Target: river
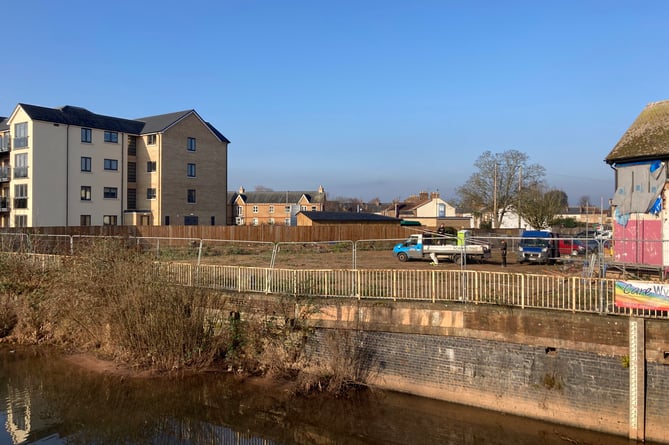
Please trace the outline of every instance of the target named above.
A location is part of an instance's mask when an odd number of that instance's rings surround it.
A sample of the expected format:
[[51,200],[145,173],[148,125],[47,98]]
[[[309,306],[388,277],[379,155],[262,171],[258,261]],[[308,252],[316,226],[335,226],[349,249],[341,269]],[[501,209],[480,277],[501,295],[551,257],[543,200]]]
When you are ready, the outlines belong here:
[[339,399],[322,396],[294,398],[278,388],[244,382],[229,374],[208,374],[178,378],[133,378],[91,371],[42,348],[12,348],[0,344],[0,444],[128,444],[187,444],[191,445],[208,444],[281,445],[326,444],[358,445],[427,444],[464,445],[485,444],[500,445],[575,444],[630,445],[626,439],[604,435],[403,394],[374,390]]

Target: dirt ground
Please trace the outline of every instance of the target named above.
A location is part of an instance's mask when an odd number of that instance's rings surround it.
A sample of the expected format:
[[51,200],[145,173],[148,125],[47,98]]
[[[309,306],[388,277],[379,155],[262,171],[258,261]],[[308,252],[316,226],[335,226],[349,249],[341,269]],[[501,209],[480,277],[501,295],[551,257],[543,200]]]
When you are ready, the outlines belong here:
[[[507,267],[501,267],[501,257],[499,249],[493,249],[491,258],[481,261],[469,261],[463,265],[446,260],[440,260],[438,265],[432,265],[430,260],[415,260],[401,262],[395,257],[390,246],[367,246],[363,249],[358,248],[355,254],[350,246],[336,246],[304,244],[281,249],[273,256],[271,251],[259,249],[253,246],[225,250],[209,251],[200,258],[201,264],[215,264],[254,267],[271,267],[273,263],[274,268],[327,269],[387,269],[420,270],[434,269],[443,270],[458,270],[463,266],[470,270],[497,271],[511,273],[579,275],[584,273],[584,256],[561,258],[553,264],[518,263],[514,252],[510,251],[507,257]],[[585,273],[590,273],[587,262],[585,263]],[[197,261],[197,257],[191,257],[192,261]]]

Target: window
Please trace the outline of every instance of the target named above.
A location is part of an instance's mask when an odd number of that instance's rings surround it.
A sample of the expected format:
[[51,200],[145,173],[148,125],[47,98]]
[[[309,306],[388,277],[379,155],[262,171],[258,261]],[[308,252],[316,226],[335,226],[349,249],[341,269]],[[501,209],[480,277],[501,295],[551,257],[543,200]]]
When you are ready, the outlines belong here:
[[136,189],[134,188],[128,188],[127,193],[127,206],[129,210],[136,210],[136,204],[137,200],[136,193]]
[[196,164],[192,163],[188,163],[187,166],[187,176],[190,177],[196,177]]
[[23,148],[28,146],[28,132],[27,121],[22,123],[16,123],[14,126],[14,137],[13,148]]
[[90,226],[91,224],[91,215],[80,215],[80,226]]
[[198,225],[198,217],[196,216],[190,215],[184,217],[184,225]]
[[284,224],[287,226],[290,226],[291,219],[289,218],[285,218],[284,220]]
[[235,213],[239,216],[243,216],[244,214],[244,207],[242,206],[238,206],[237,209],[237,213]]
[[28,209],[28,184],[16,184],[14,187],[14,209]]
[[119,190],[115,187],[104,187],[104,198],[107,199],[117,199],[118,191]]
[[190,151],[196,151],[196,138],[190,137],[188,137],[187,144],[187,150]]
[[81,157],[81,171],[84,172],[91,172],[91,167],[92,163],[91,161],[91,157]]
[[274,218],[269,218],[269,223],[270,225],[274,225],[275,223],[275,222]]
[[14,172],[14,178],[28,178],[28,169],[27,162],[28,158],[27,153],[23,153],[15,155]]
[[86,143],[91,143],[92,141],[92,130],[89,128],[81,128],[81,142]]
[[104,134],[104,142],[114,143],[118,143],[118,132],[109,131],[105,131]]
[[269,208],[269,213],[274,213],[275,209],[274,205],[270,205]]
[[259,209],[257,205],[254,205],[252,209],[253,213],[258,213],[259,211]]
[[300,208],[301,211],[307,211],[307,207],[306,205],[302,205]]
[[118,160],[114,159],[104,159],[104,170],[111,170],[115,171],[118,170]]
[[253,226],[257,226],[259,222],[258,223],[258,218],[253,218],[252,220],[252,224]]
[[156,188],[147,188],[147,199],[156,199]]
[[155,145],[156,143],[156,134],[149,134],[151,135],[147,135],[147,145]]
[[128,162],[127,166],[127,170],[128,182],[136,182],[136,163],[134,162]]
[[170,225],[170,216],[166,215],[165,218],[165,224],[163,225],[168,226]]
[[27,215],[15,215],[15,227],[27,227]]
[[103,218],[103,225],[107,226],[112,225],[117,225],[117,219],[118,219],[117,215],[104,215]]
[[285,213],[290,213],[291,211],[291,206],[287,205],[284,208]]
[[316,211],[317,209],[317,207],[315,206],[311,206],[311,211]]
[[131,156],[136,156],[136,137],[134,136],[129,135],[127,136],[128,140],[128,155]]
[[147,164],[147,172],[154,172],[157,170],[157,166],[156,161],[148,161]]
[[81,200],[84,201],[90,201],[91,199],[91,186],[81,186]]
[[196,190],[194,189],[188,189],[187,194],[187,202],[190,203],[196,203]]

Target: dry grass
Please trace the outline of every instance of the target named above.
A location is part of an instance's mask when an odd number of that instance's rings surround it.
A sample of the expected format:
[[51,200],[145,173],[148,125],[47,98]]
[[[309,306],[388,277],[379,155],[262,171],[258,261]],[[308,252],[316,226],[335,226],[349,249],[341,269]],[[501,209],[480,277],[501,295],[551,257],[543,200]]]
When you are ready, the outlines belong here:
[[97,240],[73,257],[64,258],[60,268],[46,269],[35,265],[28,255],[0,255],[0,337],[19,343],[55,343],[77,351],[94,351],[97,356],[115,360],[135,369],[168,372],[209,369],[216,364],[244,375],[262,375],[296,382],[298,393],[321,391],[340,394],[364,382],[371,361],[359,344],[358,334],[339,331],[328,334],[324,342],[327,360],[315,365],[308,353],[313,330],[309,322],[310,316],[320,309],[307,297],[285,296],[263,308],[241,298],[233,301],[212,290],[176,285],[156,267],[154,255],[127,246],[123,240],[108,238]]

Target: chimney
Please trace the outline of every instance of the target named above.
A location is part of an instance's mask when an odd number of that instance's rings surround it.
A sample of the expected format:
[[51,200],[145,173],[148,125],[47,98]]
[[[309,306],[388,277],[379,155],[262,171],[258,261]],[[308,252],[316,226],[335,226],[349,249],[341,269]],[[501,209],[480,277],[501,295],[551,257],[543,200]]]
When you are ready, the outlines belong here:
[[244,194],[245,192],[245,188],[244,190],[243,186],[240,186],[238,193],[240,194]]
[[420,200],[424,200],[428,199],[428,192],[426,191],[421,191],[419,194],[419,198]]

